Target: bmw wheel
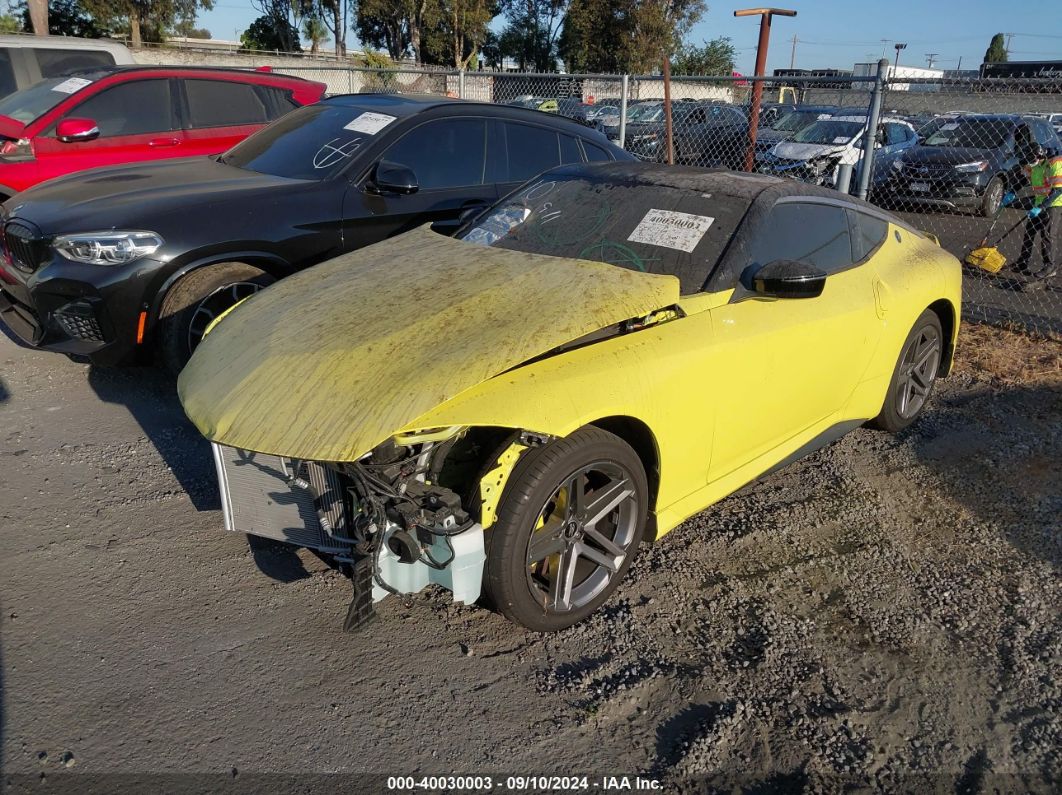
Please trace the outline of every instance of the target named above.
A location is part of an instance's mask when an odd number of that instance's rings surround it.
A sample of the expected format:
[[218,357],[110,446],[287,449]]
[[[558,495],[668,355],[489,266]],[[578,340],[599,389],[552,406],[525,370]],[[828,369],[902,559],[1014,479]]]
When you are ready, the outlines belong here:
[[273,283],[276,279],[260,269],[243,263],[231,262],[210,266],[196,270],[179,280],[168,292],[161,308],[159,319],[160,328],[159,351],[164,366],[174,375],[180,372],[201,340],[207,328],[214,319],[237,303]]
[[884,430],[895,433],[909,426],[922,411],[931,393],[939,373],[943,349],[943,336],[940,321],[934,312],[927,310],[918,319],[904,343],[881,411],[874,421],[875,425]]
[[495,607],[508,618],[534,631],[555,631],[571,626],[591,614],[610,597],[629,568],[644,534],[647,513],[648,489],[645,473],[636,452],[620,438],[600,429],[589,427],[526,454],[514,470],[500,502],[495,523],[489,530],[484,586]]

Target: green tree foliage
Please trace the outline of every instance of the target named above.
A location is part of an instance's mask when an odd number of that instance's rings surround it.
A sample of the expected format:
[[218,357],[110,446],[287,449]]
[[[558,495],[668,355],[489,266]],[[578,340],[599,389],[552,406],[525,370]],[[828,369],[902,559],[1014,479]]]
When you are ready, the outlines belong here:
[[464,69],[473,61],[480,45],[486,39],[490,22],[500,12],[496,0],[359,0],[355,23],[359,41],[387,52],[395,61],[411,55],[418,63],[436,63]]
[[500,10],[495,0],[435,0],[436,8],[431,20],[432,24],[424,31],[422,61],[457,68],[468,68],[474,64],[480,48],[489,33],[489,24]]
[[705,0],[571,0],[564,22],[564,30],[560,44],[561,55],[570,71],[649,73],[659,67],[665,55],[671,56],[680,50],[684,38],[693,24],[702,17],[706,9]]
[[346,35],[355,19],[355,10],[356,0],[312,0],[312,14],[322,21],[327,31],[335,41],[336,60],[343,59],[346,55]]
[[672,65],[672,70],[674,74],[728,76],[734,71],[736,51],[729,37],[718,37],[699,46],[691,44],[683,45],[675,56]]
[[17,16],[11,12],[0,15],[0,33],[5,34],[13,34],[23,32],[24,28],[28,28],[30,24],[28,17],[28,10],[25,9],[22,16]]
[[499,45],[502,56],[512,58],[517,62],[521,70],[548,72],[556,71],[560,34],[571,0],[502,0],[501,8],[508,22],[499,38]]
[[80,5],[98,27],[107,28],[116,33],[128,33],[133,46],[140,46],[142,42],[163,42],[168,33],[174,30],[177,19],[194,21],[198,9],[209,10],[214,6],[214,0],[80,0]]
[[1008,56],[1005,44],[1005,38],[1003,33],[998,33],[993,36],[984,56],[984,62],[989,63],[1000,63],[1008,61]]
[[292,52],[302,52],[298,31],[291,22],[286,19],[280,20],[267,16],[260,16],[241,35],[241,47],[252,50]]
[[310,53],[314,55],[318,53],[321,44],[330,41],[329,31],[322,18],[316,16],[310,15],[303,20],[302,31],[303,36],[311,45]]

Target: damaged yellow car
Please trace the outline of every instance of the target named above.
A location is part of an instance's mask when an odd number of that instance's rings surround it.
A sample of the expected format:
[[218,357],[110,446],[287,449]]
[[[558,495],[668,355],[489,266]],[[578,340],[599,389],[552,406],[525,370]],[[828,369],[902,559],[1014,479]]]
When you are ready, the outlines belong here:
[[317,549],[350,569],[355,591],[345,625],[356,627],[372,616],[372,601],[437,583],[467,604],[485,596],[502,614],[532,630],[558,630],[581,620],[609,599],[644,541],[654,539],[740,487],[870,421],[889,432],[904,428],[920,414],[937,378],[950,370],[959,322],[961,265],[931,239],[874,206],[826,189],[760,175],[624,163],[561,167],[534,180],[468,223],[455,240],[422,228],[298,273],[236,306],[205,339],[178,380],[186,413],[213,445],[227,528]]

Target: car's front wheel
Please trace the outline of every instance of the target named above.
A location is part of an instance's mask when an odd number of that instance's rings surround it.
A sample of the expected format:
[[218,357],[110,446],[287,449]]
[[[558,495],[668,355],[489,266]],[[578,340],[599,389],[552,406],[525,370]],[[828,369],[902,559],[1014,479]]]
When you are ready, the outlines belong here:
[[589,427],[527,453],[514,470],[498,507],[497,520],[489,530],[484,582],[486,594],[495,607],[509,619],[535,631],[555,631],[571,626],[591,614],[607,600],[627,572],[642,539],[647,516],[648,490],[646,476],[637,453],[619,437],[600,429]]
[[161,308],[159,318],[159,353],[162,364],[174,375],[180,372],[201,340],[209,324],[227,309],[274,282],[275,278],[259,268],[244,263],[228,262],[201,268],[183,277],[168,291]]
[[988,218],[994,217],[1001,207],[1003,197],[1005,192],[1004,188],[1004,184],[1001,178],[997,176],[990,180],[982,196],[979,209],[982,216]]
[[874,421],[875,425],[884,430],[895,433],[909,426],[922,411],[931,393],[939,372],[944,342],[939,317],[932,310],[926,310],[916,321],[903,346],[881,411]]

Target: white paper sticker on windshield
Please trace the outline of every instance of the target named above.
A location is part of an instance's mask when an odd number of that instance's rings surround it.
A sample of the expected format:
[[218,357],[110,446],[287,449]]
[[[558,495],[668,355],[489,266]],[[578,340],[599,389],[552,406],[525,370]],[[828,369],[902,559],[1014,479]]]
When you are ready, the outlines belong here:
[[847,143],[849,139],[845,136],[838,136],[833,139],[833,144],[842,144]]
[[691,254],[705,233],[714,222],[714,218],[673,211],[650,209],[628,237],[627,241],[681,250]]
[[943,125],[940,129],[944,131],[948,131],[957,129],[960,125],[957,123],[948,123]]
[[76,77],[72,77],[54,86],[50,90],[67,94],[72,94],[85,87],[91,84],[91,80]]
[[384,114],[369,112],[365,112],[343,127],[346,130],[360,132],[373,135],[397,119],[396,117]]
[[826,119],[831,118],[831,114],[827,113],[822,113],[817,116],[817,120],[822,120]]

